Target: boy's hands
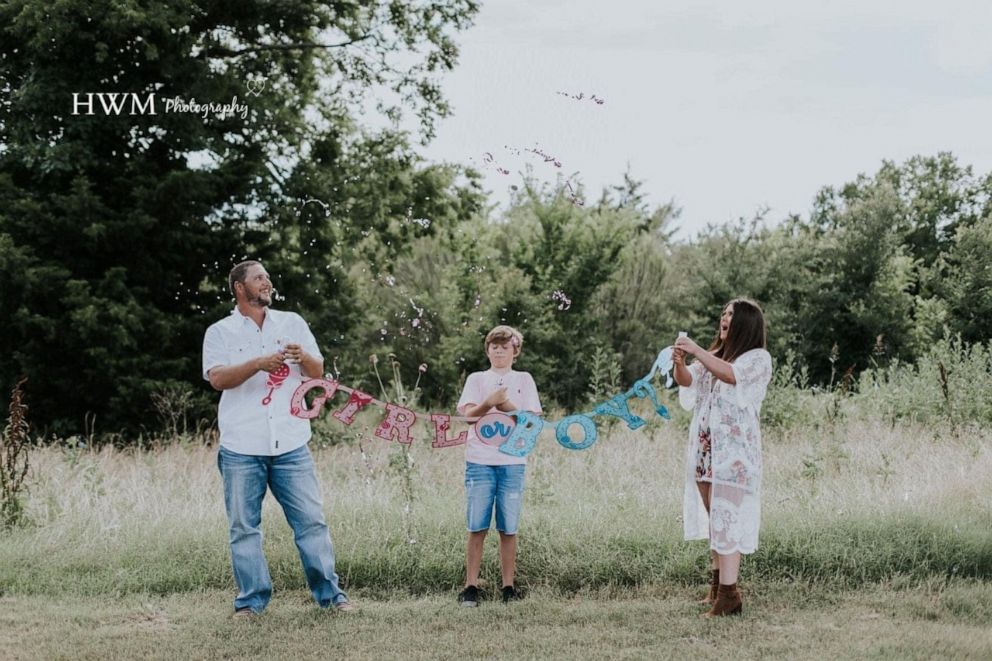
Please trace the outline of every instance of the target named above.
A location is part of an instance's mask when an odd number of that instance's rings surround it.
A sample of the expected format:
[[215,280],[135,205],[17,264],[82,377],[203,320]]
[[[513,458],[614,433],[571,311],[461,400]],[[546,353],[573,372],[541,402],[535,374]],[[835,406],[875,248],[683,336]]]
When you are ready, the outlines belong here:
[[484,402],[487,406],[486,410],[499,406],[508,400],[507,391],[507,387],[499,387],[489,395]]

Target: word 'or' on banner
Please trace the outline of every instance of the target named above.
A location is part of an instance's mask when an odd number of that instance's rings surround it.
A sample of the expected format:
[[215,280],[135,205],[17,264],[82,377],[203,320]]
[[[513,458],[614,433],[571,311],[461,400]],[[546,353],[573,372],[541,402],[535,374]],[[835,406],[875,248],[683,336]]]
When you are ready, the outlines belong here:
[[[348,399],[342,408],[332,413],[333,417],[346,425],[352,424],[357,413],[371,404],[385,409],[385,416],[373,433],[380,439],[408,444],[412,443],[411,428],[418,419],[427,421],[434,427],[433,448],[457,446],[466,443],[468,431],[464,430],[454,437],[449,436],[452,421],[473,423],[478,438],[483,442],[498,446],[499,451],[512,456],[524,457],[532,451],[541,432],[550,422],[531,412],[517,410],[507,413],[491,413],[478,418],[452,416],[442,413],[419,413],[394,403],[379,401],[369,394],[341,384],[333,379],[308,379],[296,389],[291,400],[291,415],[306,419],[316,418],[325,404],[339,391],[349,394]],[[658,355],[649,373],[634,383],[630,389],[595,406],[591,411],[569,415],[554,423],[556,439],[563,447],[574,450],[586,449],[596,442],[598,434],[593,417],[610,416],[623,420],[631,430],[637,430],[648,423],[630,411],[628,401],[632,397],[651,400],[657,414],[664,419],[671,419],[667,408],[661,404],[651,382],[656,375],[664,374],[666,388],[672,385],[673,347],[666,347]],[[324,392],[315,396],[308,407],[306,397],[310,392],[318,389]],[[571,439],[570,432],[575,427],[582,433],[578,440]]]

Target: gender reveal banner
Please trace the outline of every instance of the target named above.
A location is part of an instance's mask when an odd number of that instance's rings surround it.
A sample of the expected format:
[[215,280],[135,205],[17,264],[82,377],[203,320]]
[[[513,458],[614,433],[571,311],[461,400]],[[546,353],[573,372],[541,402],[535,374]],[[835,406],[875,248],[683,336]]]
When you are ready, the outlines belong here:
[[[651,383],[656,375],[664,375],[666,388],[672,385],[672,347],[666,347],[658,355],[649,373],[634,383],[629,391],[616,395],[594,407],[591,411],[573,414],[554,422],[527,411],[488,414],[480,418],[470,418],[439,413],[419,413],[394,403],[380,401],[371,395],[328,379],[310,379],[301,384],[294,393],[291,402],[291,415],[306,419],[316,418],[327,402],[340,391],[349,396],[342,407],[332,413],[333,418],[349,426],[359,411],[371,405],[384,409],[385,415],[373,433],[377,438],[407,444],[412,443],[411,429],[418,420],[428,423],[433,429],[433,448],[458,446],[466,442],[468,430],[464,430],[454,437],[450,435],[451,423],[455,421],[473,424],[477,435],[483,442],[498,445],[500,451],[511,456],[524,457],[534,449],[539,434],[547,427],[554,428],[556,439],[564,448],[581,450],[592,446],[597,440],[596,417],[609,416],[623,420],[631,431],[643,427],[647,421],[630,411],[628,403],[631,398],[649,399],[660,418],[669,419],[668,409],[659,402],[656,391]],[[313,391],[320,391],[308,406],[306,396]],[[572,438],[573,431],[578,438]]]

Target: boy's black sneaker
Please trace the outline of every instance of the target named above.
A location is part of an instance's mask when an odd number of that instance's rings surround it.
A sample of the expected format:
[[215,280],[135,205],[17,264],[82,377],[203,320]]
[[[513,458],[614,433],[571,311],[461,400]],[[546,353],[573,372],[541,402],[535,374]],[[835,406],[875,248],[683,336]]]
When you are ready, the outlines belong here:
[[519,592],[515,588],[515,587],[511,585],[509,586],[504,586],[502,589],[502,599],[503,603],[508,603],[512,601],[516,601],[522,598]]
[[473,585],[469,585],[457,596],[461,606],[466,607],[478,607],[479,603],[479,589]]

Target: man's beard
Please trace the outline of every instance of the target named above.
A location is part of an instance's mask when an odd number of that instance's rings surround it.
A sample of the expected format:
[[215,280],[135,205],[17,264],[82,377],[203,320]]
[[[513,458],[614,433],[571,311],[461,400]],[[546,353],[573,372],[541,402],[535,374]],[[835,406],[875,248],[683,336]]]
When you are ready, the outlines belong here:
[[253,296],[249,296],[247,300],[248,304],[253,307],[266,307],[271,305],[271,294],[267,294],[259,292],[259,293]]

